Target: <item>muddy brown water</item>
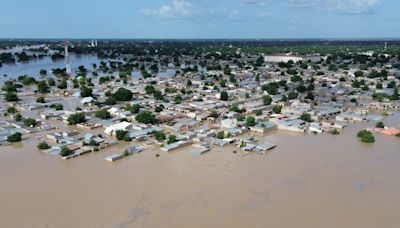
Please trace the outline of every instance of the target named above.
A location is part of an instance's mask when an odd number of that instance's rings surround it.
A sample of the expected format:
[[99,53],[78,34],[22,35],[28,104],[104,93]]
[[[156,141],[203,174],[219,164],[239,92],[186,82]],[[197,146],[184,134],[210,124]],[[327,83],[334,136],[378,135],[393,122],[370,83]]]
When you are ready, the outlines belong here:
[[[126,145],[119,145],[106,151],[90,154],[67,161],[45,155],[36,149],[36,141],[31,139],[19,144],[0,148],[0,227],[7,227],[281,227],[400,227],[400,139],[376,134],[376,143],[372,145],[361,144],[354,135],[362,127],[373,127],[373,122],[350,126],[340,135],[306,135],[277,131],[257,138],[275,143],[279,146],[265,155],[250,155],[243,157],[233,153],[235,147],[215,148],[209,153],[200,156],[191,154],[187,148],[171,153],[149,150],[113,163],[106,162],[102,158],[114,152],[120,152]],[[400,113],[385,119],[387,125],[399,127]],[[156,158],[158,152],[161,156]]]

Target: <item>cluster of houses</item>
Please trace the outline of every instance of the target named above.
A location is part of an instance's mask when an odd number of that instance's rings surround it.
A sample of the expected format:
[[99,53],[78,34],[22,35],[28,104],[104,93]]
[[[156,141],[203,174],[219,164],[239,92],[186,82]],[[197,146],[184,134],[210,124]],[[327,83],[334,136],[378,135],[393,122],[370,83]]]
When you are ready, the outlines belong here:
[[[252,63],[258,61],[259,56],[243,55],[237,60],[218,60],[221,69],[182,72],[170,77],[147,78],[133,77],[126,81],[120,80],[111,80],[106,83],[94,83],[92,96],[80,97],[79,89],[73,89],[71,98],[79,109],[69,108],[62,110],[51,109],[48,104],[34,102],[15,104],[21,110],[30,110],[37,113],[42,120],[48,122],[61,122],[67,125],[69,116],[82,112],[87,120],[75,125],[79,132],[69,131],[47,134],[47,139],[53,143],[45,152],[51,155],[59,154],[63,147],[67,147],[73,152],[63,159],[76,157],[86,153],[101,150],[116,144],[117,133],[122,130],[126,137],[135,147],[125,153],[116,153],[110,156],[106,160],[114,161],[143,150],[146,143],[156,143],[162,151],[168,152],[183,148],[192,148],[192,154],[201,154],[211,151],[214,146],[221,147],[231,145],[239,146],[242,151],[261,153],[274,148],[275,144],[268,142],[256,142],[243,138],[253,134],[264,134],[276,131],[289,131],[299,133],[313,133],[320,134],[334,130],[340,131],[350,124],[363,121],[379,121],[384,117],[374,114],[370,110],[399,110],[399,101],[386,99],[396,91],[393,83],[398,87],[400,72],[391,62],[364,71],[364,76],[359,76],[360,64],[352,62],[346,59],[336,60],[336,64],[347,64],[349,69],[330,70],[330,64],[320,64],[328,58],[317,55],[303,56],[277,55],[264,57],[265,62],[256,67]],[[51,125],[40,124],[40,128],[26,128],[16,122],[4,121],[0,123],[0,142],[5,141],[5,137],[13,132],[46,130],[51,130]],[[114,104],[105,104],[108,97],[121,87],[132,92],[133,100]],[[156,119],[152,124],[139,122],[136,117],[144,111],[152,113]],[[47,95],[52,102],[61,102],[66,95],[57,90]],[[387,72],[386,79],[366,77],[369,72],[383,70]],[[95,112],[101,109],[110,113],[110,118],[104,119],[96,117]],[[125,109],[125,105],[137,105],[141,108],[136,113]],[[386,98],[381,101],[373,100],[373,93],[386,94]],[[354,81],[362,79],[367,86],[362,89],[353,85]],[[150,85],[163,96],[155,96],[156,92],[150,92],[145,88]],[[155,139],[154,132],[164,132],[165,138]],[[290,67],[280,66],[282,62],[292,62]],[[267,89],[270,84],[276,87],[272,90]],[[244,62],[243,66],[238,66],[238,60]],[[390,129],[385,132],[391,134],[396,131]],[[249,117],[255,118],[250,122]]]

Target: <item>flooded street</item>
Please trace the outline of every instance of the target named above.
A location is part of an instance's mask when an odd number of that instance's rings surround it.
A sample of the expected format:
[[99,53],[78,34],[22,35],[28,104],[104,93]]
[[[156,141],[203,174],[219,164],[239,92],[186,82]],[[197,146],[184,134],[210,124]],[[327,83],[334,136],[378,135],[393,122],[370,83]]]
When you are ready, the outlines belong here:
[[[121,160],[112,164],[102,159],[109,154],[123,150],[124,144],[113,147],[106,151],[90,154],[67,161],[46,155],[37,150],[35,140],[30,140],[0,149],[0,223],[2,227],[274,227],[398,227],[400,220],[398,213],[400,209],[400,142],[398,138],[376,134],[376,143],[372,145],[361,144],[355,136],[358,130],[364,127],[371,127],[375,124],[371,122],[350,126],[340,135],[302,135],[280,131],[257,137],[278,144],[277,148],[264,155],[253,154],[243,157],[233,153],[235,147],[214,148],[210,153],[201,156],[190,154],[188,147],[173,153],[150,150]],[[400,127],[400,113],[385,119],[385,125]],[[158,152],[161,156],[156,158]]]

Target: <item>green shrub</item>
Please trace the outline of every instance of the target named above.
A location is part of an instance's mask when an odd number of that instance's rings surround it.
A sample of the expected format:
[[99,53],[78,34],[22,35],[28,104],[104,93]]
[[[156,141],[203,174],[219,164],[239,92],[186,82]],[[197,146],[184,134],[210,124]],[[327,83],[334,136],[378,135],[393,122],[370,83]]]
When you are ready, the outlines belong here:
[[10,134],[7,138],[7,141],[12,143],[14,142],[18,142],[22,140],[22,134],[18,132],[19,133],[15,133],[11,135]]
[[383,122],[378,122],[376,125],[377,128],[385,128],[385,126]]
[[35,119],[27,118],[29,119],[26,119],[23,121],[25,126],[30,127],[35,127],[37,123]]
[[367,130],[363,130],[358,132],[357,137],[360,138],[361,141],[365,143],[374,143],[375,141],[375,137],[374,139],[373,133]]
[[123,140],[127,132],[122,130],[117,130],[116,133],[116,138],[119,140]]
[[45,150],[50,148],[50,146],[45,142],[41,142],[36,146],[41,150]]
[[61,149],[60,156],[64,157],[67,156],[71,155],[74,153],[67,147],[65,147]]
[[73,114],[69,116],[67,120],[69,125],[77,125],[75,124],[86,122],[86,119],[84,114],[82,113],[76,113],[78,114]]

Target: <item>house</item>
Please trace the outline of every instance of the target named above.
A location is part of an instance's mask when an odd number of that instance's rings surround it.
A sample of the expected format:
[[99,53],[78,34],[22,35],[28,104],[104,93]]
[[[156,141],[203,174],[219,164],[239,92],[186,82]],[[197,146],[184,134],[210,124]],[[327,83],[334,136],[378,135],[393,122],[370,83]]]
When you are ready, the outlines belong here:
[[250,127],[251,132],[252,131],[253,131],[261,133],[265,133],[273,130],[277,128],[277,125],[275,123],[267,122],[260,122],[255,125],[256,126]]
[[260,151],[267,151],[272,149],[276,147],[276,145],[271,143],[265,142],[256,146],[256,149]]
[[248,142],[245,146],[241,147],[241,150],[249,152],[249,151],[253,151],[256,147],[256,145],[252,144],[248,144]]
[[133,147],[128,147],[125,151],[129,154],[136,154],[141,152],[145,149],[141,146],[131,146]]
[[92,97],[84,97],[86,98],[82,98],[80,102],[82,103],[80,104],[89,104],[93,102],[94,102],[95,99]]
[[395,128],[391,127],[392,128],[386,128],[378,132],[385,135],[393,136],[396,135],[400,133],[400,131]]
[[112,154],[104,158],[106,161],[107,161],[113,162],[121,159],[125,156],[123,154],[119,154],[113,153],[115,154]]
[[282,120],[278,121],[278,129],[282,130],[286,130],[291,131],[303,133],[305,132],[305,128],[304,127],[305,121],[299,120],[300,119],[297,119],[293,120]]
[[309,128],[309,132],[312,133],[316,133],[320,134],[323,133],[323,129],[321,124],[317,122],[314,122],[310,124]]
[[236,119],[232,119],[228,118],[229,119],[225,119],[221,121],[221,127],[228,129],[231,128],[236,128],[237,126],[237,121]]
[[110,135],[114,135],[116,131],[120,130],[125,131],[129,130],[132,126],[132,123],[126,122],[121,122],[110,126],[105,129],[105,134]]
[[178,149],[191,144],[191,142],[189,141],[177,141],[179,142],[172,143],[160,148],[163,151],[170,152],[170,151]]

